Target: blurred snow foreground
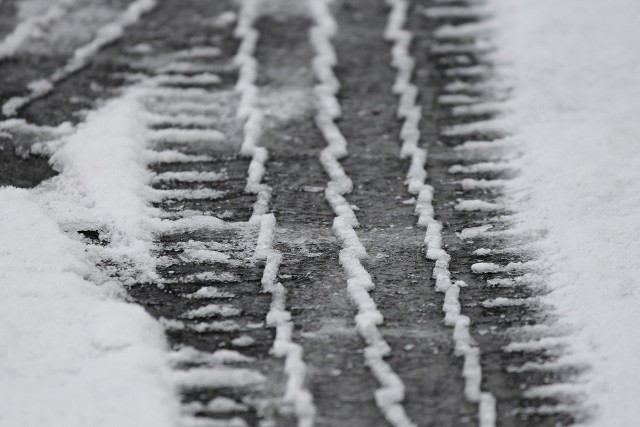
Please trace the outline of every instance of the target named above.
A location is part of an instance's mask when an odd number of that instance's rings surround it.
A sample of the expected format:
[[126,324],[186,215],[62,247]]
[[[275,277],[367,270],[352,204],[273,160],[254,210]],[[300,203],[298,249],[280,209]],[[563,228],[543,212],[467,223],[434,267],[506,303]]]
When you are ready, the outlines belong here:
[[640,418],[640,370],[636,367],[640,352],[640,272],[640,151],[640,52],[637,47],[639,37],[640,3],[635,0],[493,0],[494,24],[498,36],[499,56],[506,67],[497,70],[513,84],[513,93],[505,112],[513,142],[519,143],[523,156],[517,160],[521,175],[508,186],[508,193],[518,213],[514,222],[524,230],[544,230],[548,232],[540,252],[546,262],[551,293],[544,300],[556,309],[561,320],[576,327],[579,332],[573,336],[567,358],[573,362],[584,362],[592,367],[591,371],[575,385],[575,391],[581,394],[595,414],[591,424],[602,426],[635,426]]
[[[90,115],[86,123],[78,128],[53,155],[52,161],[62,173],[33,190],[0,188],[0,285],[0,400],[4,403],[0,416],[0,426],[175,426],[178,418],[178,402],[167,360],[166,343],[162,327],[139,306],[125,302],[121,285],[109,280],[94,267],[97,259],[127,260],[137,270],[120,272],[127,281],[142,277],[141,268],[149,267],[151,234],[145,220],[148,216],[144,140],[134,92]],[[108,245],[84,245],[77,231],[100,230],[100,236]]]

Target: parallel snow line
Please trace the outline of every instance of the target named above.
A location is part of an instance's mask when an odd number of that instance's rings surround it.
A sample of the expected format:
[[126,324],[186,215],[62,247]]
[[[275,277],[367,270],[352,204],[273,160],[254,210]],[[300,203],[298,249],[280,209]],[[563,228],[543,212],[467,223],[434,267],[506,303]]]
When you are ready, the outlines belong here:
[[46,26],[57,19],[62,18],[78,0],[61,0],[46,9],[43,14],[32,16],[19,23],[0,43],[0,60],[14,56],[25,41],[40,29]]
[[418,225],[427,227],[425,242],[427,249],[427,258],[435,262],[433,277],[436,281],[436,290],[445,293],[443,310],[445,314],[445,324],[454,327],[453,337],[456,356],[464,357],[463,374],[465,382],[465,396],[468,401],[478,404],[478,413],[479,425],[483,427],[494,427],[496,422],[496,399],[491,393],[482,391],[481,386],[482,370],[480,362],[480,351],[471,338],[469,329],[470,317],[461,314],[459,294],[461,288],[467,285],[461,281],[452,283],[449,268],[450,257],[442,247],[442,224],[434,218],[433,197],[434,188],[425,183],[427,172],[425,168],[427,157],[427,151],[417,145],[420,137],[419,124],[421,117],[421,107],[415,103],[419,89],[411,82],[416,60],[410,55],[410,46],[413,36],[411,32],[404,29],[406,23],[409,2],[405,0],[387,0],[387,5],[391,7],[384,37],[393,43],[391,50],[391,65],[397,69],[397,76],[392,91],[399,96],[398,117],[404,120],[400,135],[402,146],[400,154],[401,158],[411,158],[411,163],[406,180],[409,192],[417,196],[415,212],[418,217]]
[[364,351],[365,362],[381,386],[374,392],[377,405],[389,423],[396,427],[416,427],[415,423],[410,420],[402,404],[404,399],[405,389],[403,382],[384,359],[392,351],[377,326],[383,324],[383,317],[369,293],[375,286],[369,274],[360,262],[367,254],[354,229],[358,224],[357,217],[343,195],[352,191],[352,182],[338,161],[347,154],[347,142],[334,121],[341,115],[340,103],[336,97],[340,84],[333,71],[333,66],[337,65],[337,57],[331,40],[337,30],[337,24],[330,10],[329,4],[332,0],[317,0],[309,3],[314,24],[310,31],[310,41],[315,51],[312,66],[318,82],[314,89],[317,105],[316,125],[327,143],[327,147],[321,152],[320,161],[330,179],[325,190],[325,197],[333,209],[336,216],[333,223],[333,230],[343,245],[339,255],[340,262],[348,277],[348,292],[358,308],[358,313],[355,317],[356,328],[366,343]]
[[137,0],[132,3],[113,21],[100,28],[92,41],[77,48],[71,57],[63,67],[57,70],[47,78],[31,82],[28,86],[30,92],[24,96],[11,98],[2,105],[2,113],[6,116],[13,116],[17,114],[18,110],[32,102],[47,95],[54,89],[55,85],[88,65],[92,57],[105,46],[120,38],[124,34],[124,29],[138,21],[142,15],[156,8],[157,0]]
[[259,224],[260,229],[254,257],[256,261],[264,261],[265,265],[261,282],[264,291],[270,293],[272,297],[271,305],[266,319],[267,325],[276,328],[276,336],[272,347],[275,357],[285,357],[285,371],[287,375],[287,383],[283,402],[292,405],[297,418],[297,427],[313,427],[315,420],[316,410],[312,395],[305,385],[305,380],[307,368],[303,358],[303,347],[292,340],[293,326],[290,313],[286,308],[286,290],[277,278],[283,254],[272,246],[276,227],[276,219],[274,214],[268,212],[273,188],[262,182],[268,153],[266,148],[258,145],[262,132],[263,113],[257,105],[259,90],[256,84],[258,65],[255,55],[256,47],[260,35],[254,25],[258,15],[257,5],[259,0],[243,0],[241,6],[235,31],[235,36],[240,39],[240,45],[234,60],[239,69],[239,75],[236,87],[241,96],[237,114],[239,119],[244,120],[244,138],[240,153],[251,157],[245,191],[257,195],[249,223]]

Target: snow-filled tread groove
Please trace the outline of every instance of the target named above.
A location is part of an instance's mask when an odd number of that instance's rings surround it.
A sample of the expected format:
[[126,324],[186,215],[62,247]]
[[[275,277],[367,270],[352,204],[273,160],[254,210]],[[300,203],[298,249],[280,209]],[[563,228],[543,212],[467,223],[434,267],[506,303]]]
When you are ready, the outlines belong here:
[[[176,59],[155,75],[140,81],[149,118],[148,139],[153,149],[167,156],[153,167],[157,174],[153,181],[158,200],[155,205],[162,210],[167,230],[158,240],[159,278],[156,282],[131,289],[132,294],[164,323],[172,346],[176,380],[183,393],[182,424],[187,425],[256,425],[261,420],[277,418],[273,410],[283,400],[293,406],[299,426],[308,426],[313,417],[313,406],[303,392],[300,351],[287,340],[287,321],[282,290],[276,282],[268,282],[279,255],[271,250],[263,228],[273,222],[273,215],[267,213],[270,191],[255,174],[255,156],[245,142],[250,137],[242,108],[247,106],[244,88],[253,82],[247,79],[246,57],[250,57],[257,37],[248,45],[243,35],[242,18],[235,35],[240,38],[237,55],[190,56],[188,50],[175,52]],[[213,73],[202,75],[202,69],[238,69],[238,83],[215,77]],[[284,390],[266,386],[267,382],[288,384]],[[268,354],[274,347],[276,356],[286,357],[286,365]],[[239,112],[238,117],[228,112],[232,104]],[[239,154],[240,137],[245,141]]]
[[482,370],[480,360],[480,351],[473,341],[469,331],[470,318],[461,313],[459,293],[467,285],[461,281],[452,282],[449,268],[450,256],[442,247],[442,223],[434,219],[433,198],[434,187],[426,184],[427,172],[424,167],[427,160],[427,150],[419,147],[421,108],[415,100],[420,90],[411,82],[416,60],[409,54],[413,34],[404,29],[409,3],[403,0],[388,0],[391,9],[385,35],[393,44],[391,51],[391,62],[397,70],[397,76],[392,90],[399,96],[398,117],[404,121],[400,136],[402,140],[401,156],[409,158],[411,163],[406,180],[409,192],[417,197],[415,213],[418,217],[418,224],[427,228],[425,240],[426,257],[434,263],[432,276],[437,290],[445,293],[443,308],[446,324],[454,328],[453,337],[456,356],[462,357],[464,361],[462,374],[465,381],[465,396],[468,401],[478,404],[478,425],[485,427],[495,426],[496,420],[495,397],[489,392],[481,390]]

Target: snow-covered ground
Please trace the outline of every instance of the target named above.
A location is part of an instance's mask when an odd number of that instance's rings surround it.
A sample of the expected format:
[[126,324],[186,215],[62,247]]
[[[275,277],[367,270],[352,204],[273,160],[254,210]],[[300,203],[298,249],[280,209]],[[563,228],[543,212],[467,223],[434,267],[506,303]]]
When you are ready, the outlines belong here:
[[[511,135],[496,146],[515,144],[523,155],[513,162],[521,172],[515,180],[497,182],[506,186],[509,208],[515,210],[514,223],[523,231],[541,232],[540,256],[551,292],[543,301],[554,307],[561,322],[575,326],[561,363],[590,365],[591,369],[572,386],[554,384],[539,393],[577,392],[595,415],[589,422],[598,426],[630,426],[640,420],[640,369],[634,368],[640,352],[640,293],[639,286],[640,222],[640,128],[640,53],[637,48],[640,2],[634,0],[489,0],[498,51],[499,74],[495,82],[513,86],[504,115],[489,125],[506,125]],[[149,204],[161,196],[147,185],[153,179],[146,167],[152,158],[145,145],[148,138],[137,92],[130,92],[96,110],[78,128],[58,127],[60,140],[43,148],[61,174],[32,189],[0,188],[0,386],[0,426],[170,426],[179,423],[178,397],[162,327],[139,306],[127,302],[122,287],[94,266],[105,261],[122,268],[108,272],[127,283],[155,278],[155,261],[151,254],[153,233],[164,225]],[[120,15],[110,9],[98,15],[91,27],[119,16],[117,33],[103,32],[96,43],[72,37],[60,46],[79,47],[75,57],[52,84],[83,65],[85,60],[156,2],[139,0],[136,7]],[[0,46],[0,58],[22,51],[39,52],[37,40],[26,43],[30,29],[60,21],[65,11],[36,0],[24,3],[39,8],[20,12],[30,19]],[[303,369],[299,347],[280,339],[275,348],[286,349],[292,379],[289,397],[301,401]],[[459,210],[491,210],[501,206],[470,200],[455,206]],[[250,180],[260,189],[264,161],[258,156]],[[77,231],[99,230],[100,245],[83,239]],[[456,128],[463,136],[484,128],[480,125]],[[273,287],[275,309],[284,304],[279,288]],[[379,405],[389,411],[403,399],[395,398]],[[502,164],[489,163],[467,166],[472,169],[496,168]],[[381,355],[372,355],[377,368],[387,370]],[[290,324],[286,317],[278,325],[285,338]],[[506,300],[486,300],[484,306],[504,304]],[[475,264],[489,272],[499,265]],[[25,103],[46,93],[37,89]],[[461,234],[469,236],[482,230],[468,229]],[[288,1],[267,3],[278,9]],[[62,9],[76,0],[60,0]],[[264,225],[275,224],[267,214]],[[369,301],[364,288],[360,301]]]
[[[48,147],[54,151],[52,161],[62,173],[30,191],[8,187],[0,189],[0,329],[0,399],[3,403],[0,413],[0,426],[173,426],[178,422],[178,404],[163,329],[143,308],[125,301],[122,287],[97,270],[96,262],[112,260],[124,266],[136,266],[119,272],[126,279],[139,278],[155,270],[150,263],[150,223],[152,213],[148,207],[150,177],[146,171],[144,125],[137,111],[135,92],[108,104],[89,116],[88,120],[58,144]],[[76,231],[97,230],[105,246],[87,244]]]
[[521,227],[548,231],[543,252],[547,263],[551,293],[545,300],[556,307],[563,320],[579,327],[579,333],[572,337],[573,357],[589,362],[593,369],[578,388],[587,392],[587,408],[597,408],[593,425],[612,427],[636,425],[640,416],[640,370],[637,366],[640,349],[640,265],[640,122],[640,51],[637,46],[640,35],[640,2],[633,0],[493,0],[490,4],[495,7],[501,60],[507,64],[503,71],[515,86],[508,115],[515,140],[522,143],[521,176],[507,187],[519,210],[517,220]]

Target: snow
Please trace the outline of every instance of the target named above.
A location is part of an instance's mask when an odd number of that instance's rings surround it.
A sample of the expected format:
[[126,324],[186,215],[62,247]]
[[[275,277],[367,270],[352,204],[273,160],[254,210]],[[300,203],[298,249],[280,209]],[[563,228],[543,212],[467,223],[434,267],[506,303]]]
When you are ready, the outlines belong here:
[[210,263],[214,263],[237,264],[237,261],[231,260],[229,254],[217,251],[205,249],[185,249],[180,258],[186,261],[193,262]]
[[508,122],[500,119],[492,119],[484,121],[478,121],[467,124],[460,124],[452,126],[443,130],[441,134],[449,136],[467,136],[465,137],[473,136],[477,134],[498,134],[508,132]]
[[224,191],[204,188],[202,189],[176,189],[156,190],[152,191],[150,199],[154,201],[169,200],[199,200],[208,199],[213,200],[222,198],[227,193]]
[[261,283],[263,292],[270,293],[272,298],[269,311],[266,317],[266,324],[276,330],[272,350],[274,355],[285,359],[286,386],[283,398],[284,403],[292,406],[299,427],[312,427],[316,416],[316,409],[311,392],[306,388],[305,381],[307,368],[303,358],[303,347],[292,340],[293,326],[290,313],[286,308],[286,289],[278,280],[278,274],[283,255],[273,245],[277,224],[275,215],[269,212],[272,188],[267,184],[262,183],[269,150],[259,145],[262,132],[263,113],[258,104],[259,90],[256,84],[259,63],[255,57],[256,46],[260,35],[254,25],[260,11],[257,6],[263,3],[253,0],[243,0],[234,33],[241,41],[234,60],[239,69],[239,75],[235,90],[241,95],[236,117],[244,121],[241,154],[251,157],[245,191],[257,195],[249,223],[259,225],[259,234],[253,259],[265,263]]
[[612,427],[634,425],[639,418],[640,372],[636,367],[640,349],[640,329],[635,327],[640,319],[640,265],[637,258],[640,253],[640,170],[638,166],[640,125],[637,116],[640,100],[640,54],[637,48],[640,3],[634,0],[520,0],[492,0],[501,60],[509,64],[504,70],[514,87],[508,114],[514,137],[522,141],[523,147],[519,178],[508,185],[509,196],[520,211],[517,218],[523,228],[549,232],[543,241],[550,293],[543,301],[554,306],[562,319],[576,327],[569,350],[588,359],[592,368],[578,389],[586,393],[585,408],[597,408],[590,425]]
[[194,293],[188,295],[187,298],[200,299],[223,299],[234,298],[235,294],[228,292],[222,291],[214,287],[209,286],[207,287],[203,287]]
[[202,307],[195,309],[189,311],[181,316],[181,317],[189,319],[206,318],[216,316],[227,317],[231,317],[239,315],[242,311],[242,310],[227,304],[217,304],[213,303]]
[[504,172],[512,170],[515,166],[509,163],[493,162],[485,162],[481,163],[477,163],[470,165],[454,165],[449,168],[448,172],[452,174],[473,173],[497,173]]
[[249,409],[244,405],[239,403],[232,399],[225,397],[216,397],[207,403],[206,405],[196,401],[183,406],[183,410],[193,413],[204,412],[218,413],[241,412],[245,412]]
[[465,240],[470,239],[474,239],[485,234],[489,230],[494,226],[488,224],[486,225],[466,228],[462,230],[458,235],[461,239]]
[[147,161],[150,163],[172,163],[181,162],[185,163],[196,162],[202,162],[211,161],[212,157],[205,155],[195,155],[185,154],[175,150],[164,150],[160,151],[151,151],[147,153]]
[[507,307],[519,306],[523,306],[537,303],[537,299],[533,298],[529,299],[524,298],[520,299],[508,298],[502,297],[482,301],[481,305],[486,308]]
[[325,197],[334,211],[333,230],[341,242],[340,263],[348,277],[347,284],[348,293],[358,310],[355,318],[356,328],[367,344],[364,350],[365,363],[375,377],[380,387],[374,391],[376,404],[390,424],[397,427],[411,427],[415,425],[408,416],[402,404],[404,397],[404,385],[401,379],[384,359],[392,350],[377,327],[383,323],[383,317],[371,296],[368,292],[374,288],[374,283],[361,261],[367,258],[367,253],[353,228],[359,226],[353,207],[347,202],[344,196],[352,191],[353,185],[339,161],[347,155],[347,141],[334,121],[341,116],[341,107],[337,96],[340,84],[332,68],[339,62],[331,40],[339,29],[330,9],[330,0],[309,2],[311,14],[314,24],[309,33],[310,41],[316,55],[312,60],[312,66],[317,82],[314,90],[316,97],[316,126],[321,133],[328,146],[321,151],[320,162],[330,179],[325,190]]
[[99,286],[84,278],[94,275],[92,263],[80,242],[65,235],[32,191],[4,188],[0,192],[0,240],[12,243],[0,249],[0,352],[0,399],[3,403],[0,419],[0,425],[41,426],[132,426],[149,425],[170,427],[177,423],[178,406],[167,361],[163,330],[141,307],[123,302],[121,289],[117,283],[108,282]]
[[199,46],[177,52],[174,56],[177,59],[192,59],[215,58],[219,57],[222,53],[221,49],[217,47],[209,46]]
[[458,7],[454,6],[436,6],[427,8],[423,11],[424,15],[430,18],[474,18],[478,19],[490,16],[491,10],[482,6],[462,6]]
[[[391,65],[395,67],[397,72],[393,90],[399,97],[397,116],[404,119],[400,135],[402,142],[400,157],[411,157],[411,164],[405,181],[410,193],[418,195],[415,211],[419,225],[427,228],[425,238],[426,254],[427,258],[436,262],[431,276],[436,280],[436,291],[445,292],[443,307],[445,315],[445,324],[454,328],[453,335],[456,356],[464,358],[462,375],[465,382],[465,396],[467,400],[478,404],[478,419],[480,427],[493,427],[496,421],[496,400],[492,394],[481,390],[482,370],[480,362],[480,352],[470,335],[469,327],[470,319],[461,313],[461,307],[459,297],[460,288],[467,285],[461,281],[452,282],[449,267],[450,255],[442,248],[442,223],[436,220],[433,205],[433,188],[425,183],[427,176],[425,166],[427,159],[427,151],[418,145],[420,138],[419,123],[422,116],[421,109],[416,103],[419,92],[419,88],[411,83],[415,61],[410,52],[412,33],[403,29],[406,20],[409,3],[404,0],[387,0],[388,4],[391,8],[385,31],[385,38],[393,42],[391,50]],[[425,13],[436,12],[436,16],[455,12],[460,8],[437,7],[426,9]],[[464,206],[465,202],[461,202],[455,207]]]
[[477,211],[490,212],[502,209],[501,205],[476,199],[477,200],[464,200],[460,201],[455,205],[454,209],[460,211]]
[[[8,406],[0,415],[0,424],[31,426],[102,426],[175,425],[178,417],[178,401],[169,367],[163,328],[140,307],[126,302],[122,284],[154,279],[156,261],[151,253],[156,211],[148,206],[154,194],[147,185],[150,180],[144,123],[139,112],[139,91],[132,90],[88,115],[87,120],[74,129],[66,128],[52,145],[38,148],[52,154],[50,161],[60,173],[31,190],[0,189],[0,240],[11,243],[0,250],[0,339],[3,349],[0,355],[0,397]],[[85,230],[97,230],[104,245],[91,244],[77,232]],[[119,283],[95,266],[106,262],[116,266]]]
[[227,178],[227,174],[222,172],[200,172],[194,171],[172,172],[170,171],[157,174],[152,178],[156,182],[164,182],[168,181],[185,182],[212,182],[225,180]]
[[[165,125],[177,127],[188,127],[193,126],[206,128],[212,126],[216,121],[214,115],[203,115],[201,111],[195,110],[186,115],[184,111],[189,111],[185,105],[185,109],[175,114],[167,114],[149,113],[147,119],[150,124],[161,125]],[[160,108],[167,109],[166,106]],[[165,113],[171,113],[166,111],[165,111]]]
[[239,417],[234,417],[230,419],[216,419],[200,417],[184,417],[180,423],[180,427],[249,427],[245,420]]
[[[124,33],[125,28],[137,22],[143,15],[156,7],[156,0],[135,0],[121,13],[114,20],[99,28],[96,32],[93,40],[77,48],[63,67],[57,70],[45,80],[37,80],[29,84],[30,91],[26,96],[9,98],[2,106],[2,113],[7,116],[13,116],[17,114],[18,110],[31,102],[44,96],[51,92],[55,85],[70,75],[84,68],[95,54],[107,45],[119,39]],[[34,19],[46,19],[45,17]]]
[[230,282],[239,282],[242,280],[237,276],[232,273],[226,272],[218,273],[214,271],[207,271],[200,273],[196,273],[188,275],[179,276],[179,278],[175,279],[167,279],[163,280],[163,284],[168,284],[187,283],[194,282],[210,282],[217,281],[229,283]]
[[199,73],[201,74],[189,75],[175,75],[167,74],[158,76],[153,79],[156,83],[162,84],[185,85],[213,85],[221,83],[222,79],[218,75],[211,73]]
[[247,335],[242,335],[242,336],[235,338],[230,343],[234,346],[241,347],[245,347],[250,346],[255,343],[255,340],[251,337]]
[[148,132],[151,139],[154,143],[175,143],[192,144],[196,142],[216,143],[225,141],[226,137],[224,133],[214,129],[187,129],[170,128],[166,129],[156,129]]
[[200,351],[191,347],[183,347],[171,353],[171,360],[174,365],[185,364],[197,364],[220,365],[230,363],[245,363],[254,361],[253,358],[243,355],[236,351],[223,349],[217,350],[212,353]]
[[502,188],[505,184],[506,180],[478,180],[467,178],[461,181],[461,186],[464,191],[476,190],[480,189],[487,190],[498,188]]
[[160,318],[160,323],[168,330],[172,330],[176,331],[181,330],[190,330],[198,332],[222,331],[227,332],[240,330],[242,328],[240,324],[232,320],[217,321],[193,323],[187,323],[180,320]]
[[64,145],[53,154],[50,161],[62,173],[41,185],[36,191],[42,204],[47,207],[50,215],[66,230],[74,232],[81,230],[99,230],[101,239],[110,243],[103,249],[96,247],[91,250],[102,256],[132,266],[126,271],[121,271],[126,282],[155,278],[155,260],[151,254],[153,234],[153,218],[156,214],[156,210],[148,206],[154,192],[146,185],[150,180],[150,173],[146,168],[147,151],[144,136],[144,123],[139,118],[139,92],[134,90],[122,97],[112,101],[99,110],[89,115],[86,122],[78,127],[77,131],[64,140]]

